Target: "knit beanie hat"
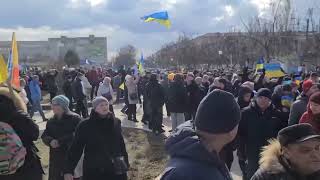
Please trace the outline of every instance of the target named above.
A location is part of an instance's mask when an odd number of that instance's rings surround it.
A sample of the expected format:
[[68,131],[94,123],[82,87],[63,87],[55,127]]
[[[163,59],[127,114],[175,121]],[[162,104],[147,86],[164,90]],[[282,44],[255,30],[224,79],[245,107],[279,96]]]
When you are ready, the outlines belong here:
[[313,102],[317,104],[320,104],[320,92],[315,92],[317,93],[313,93],[310,98],[309,101],[309,102]]
[[92,102],[93,109],[97,109],[96,108],[100,103],[104,102],[109,103],[109,101],[105,98],[101,96],[99,96],[95,98]]
[[265,88],[260,88],[262,89],[259,89],[257,93],[257,97],[265,97],[271,100],[272,94],[272,93],[269,89]]
[[306,93],[308,91],[310,91],[308,90],[312,87],[313,83],[311,80],[306,80],[308,81],[304,81],[302,87],[304,93]]
[[66,96],[62,95],[59,95],[55,97],[52,99],[52,105],[54,105],[62,107],[65,111],[69,111],[69,105],[70,101],[69,100]]
[[196,129],[206,132],[214,134],[225,133],[229,132],[235,128],[238,124],[240,120],[240,110],[239,106],[235,100],[234,96],[232,94],[222,90],[216,89],[206,96],[202,101],[199,106],[196,114],[195,123]]

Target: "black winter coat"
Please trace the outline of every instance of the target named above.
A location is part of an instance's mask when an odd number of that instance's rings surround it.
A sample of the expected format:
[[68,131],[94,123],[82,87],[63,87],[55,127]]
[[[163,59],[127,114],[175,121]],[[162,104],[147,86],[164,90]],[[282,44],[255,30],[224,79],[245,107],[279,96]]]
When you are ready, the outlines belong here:
[[151,104],[151,108],[158,109],[156,108],[160,108],[164,105],[165,101],[165,93],[163,87],[156,81],[151,81],[147,84],[146,89],[146,97],[150,103]]
[[72,91],[73,97],[76,101],[80,101],[85,99],[86,97],[86,96],[83,91],[83,86],[80,79],[78,78],[76,78],[74,82],[72,84]]
[[92,111],[89,119],[81,122],[77,128],[76,131],[73,143],[72,144],[67,155],[67,159],[65,173],[73,174],[75,168],[83,152],[84,152],[83,171],[83,180],[106,179],[118,180],[123,178],[123,176],[120,177],[115,174],[112,162],[112,158],[115,157],[123,156],[128,164],[128,154],[127,154],[121,130],[121,121],[115,118],[111,112],[106,118],[101,118],[96,112]]
[[[49,180],[63,180],[63,173],[67,151],[71,144],[73,139],[75,130],[78,124],[80,123],[81,119],[78,114],[73,113],[69,112],[64,114],[61,119],[54,117],[50,119],[46,125],[46,128],[42,135],[42,140],[46,145],[50,147],[50,152]],[[54,149],[49,146],[52,140],[58,140],[60,147]]]
[[[71,98],[72,98],[72,82],[70,82],[67,80],[66,80],[63,85],[63,91],[66,97]],[[70,101],[71,104],[72,99],[69,99]]]
[[281,113],[275,109],[272,105],[263,113],[254,101],[251,105],[243,109],[242,114],[241,121],[240,121],[238,134],[239,138],[239,146],[240,144],[239,150],[241,155],[248,160],[248,175],[251,179],[251,177],[259,167],[259,157],[261,152],[261,148],[268,144],[268,140],[272,138],[276,138],[278,133],[283,127],[283,122],[281,122],[286,120],[281,119]]
[[12,127],[20,138],[27,152],[24,165],[19,169],[18,169],[16,173],[12,175],[0,176],[0,180],[24,180],[28,179],[33,180],[42,180],[43,171],[41,165],[40,159],[37,154],[38,150],[34,143],[38,138],[39,136],[39,128],[28,115],[24,113],[19,111],[14,116],[10,122],[5,122],[7,123],[12,126]]
[[55,70],[55,74],[51,75],[53,74],[48,73],[45,78],[47,84],[48,90],[48,92],[57,93],[58,91],[58,86],[56,82],[56,78],[58,74],[57,70],[56,72]]
[[183,83],[178,83],[174,82],[169,86],[168,93],[168,105],[170,112],[175,113],[182,113],[186,112],[187,104],[187,93],[186,88]]
[[195,112],[196,112],[199,105],[202,99],[201,98],[201,94],[199,86],[193,81],[190,85],[187,85],[187,89],[188,101],[188,111]]

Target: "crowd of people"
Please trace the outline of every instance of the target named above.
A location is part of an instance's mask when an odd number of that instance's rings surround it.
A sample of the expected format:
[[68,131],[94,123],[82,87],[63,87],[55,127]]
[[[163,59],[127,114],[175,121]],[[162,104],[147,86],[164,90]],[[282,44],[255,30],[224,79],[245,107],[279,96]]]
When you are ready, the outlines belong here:
[[[127,115],[127,121],[146,123],[155,135],[164,134],[163,117],[170,117],[172,129],[166,143],[166,149],[171,159],[159,179],[164,180],[214,179],[221,180],[231,179],[230,171],[233,163],[239,163],[244,180],[320,180],[320,92],[319,77],[317,72],[303,73],[276,78],[266,77],[265,72],[256,73],[245,68],[241,70],[227,69],[188,72],[168,71],[145,72],[142,76],[136,71],[120,69],[116,72],[100,68],[93,68],[65,69],[60,72],[53,70],[45,72],[32,70],[21,76],[21,89],[15,91],[6,86],[0,87],[0,121],[9,124],[17,135],[16,146],[27,150],[24,155],[19,151],[20,158],[11,158],[16,167],[0,167],[0,178],[6,180],[19,180],[28,177],[33,180],[40,180],[43,172],[34,142],[39,137],[39,128],[32,119],[35,111],[39,111],[43,121],[47,121],[46,128],[40,138],[50,149],[49,180],[70,180],[80,178],[84,180],[102,179],[125,180],[130,166],[124,140],[121,131],[121,122],[114,113],[113,105],[124,103],[121,112]],[[48,119],[43,112],[41,104],[44,89],[50,94],[50,102],[54,116]],[[143,104],[143,116],[141,120],[137,118],[137,104]],[[237,152],[238,162],[234,162],[234,152]],[[296,81],[296,76],[302,77],[300,81]],[[90,101],[93,109],[89,108]]]

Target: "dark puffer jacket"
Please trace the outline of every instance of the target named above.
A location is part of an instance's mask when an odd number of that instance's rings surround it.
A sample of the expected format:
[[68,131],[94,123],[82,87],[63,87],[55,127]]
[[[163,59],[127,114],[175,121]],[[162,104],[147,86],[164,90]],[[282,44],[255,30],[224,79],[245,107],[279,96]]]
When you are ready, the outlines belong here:
[[251,180],[319,180],[320,178],[320,172],[318,172],[308,176],[303,176],[298,173],[293,169],[288,166],[287,160],[283,159],[285,158],[281,156],[281,147],[279,141],[275,140],[273,140],[269,145],[265,147],[264,151],[262,152],[262,156],[260,162],[260,167],[259,169],[252,178]]
[[218,154],[214,152],[210,153],[206,149],[202,144],[195,132],[192,125],[191,121],[187,121],[187,122],[180,126],[176,133],[172,135],[169,138],[166,143],[166,150],[170,156],[170,160],[160,180],[231,180],[230,174],[223,161],[221,161]]

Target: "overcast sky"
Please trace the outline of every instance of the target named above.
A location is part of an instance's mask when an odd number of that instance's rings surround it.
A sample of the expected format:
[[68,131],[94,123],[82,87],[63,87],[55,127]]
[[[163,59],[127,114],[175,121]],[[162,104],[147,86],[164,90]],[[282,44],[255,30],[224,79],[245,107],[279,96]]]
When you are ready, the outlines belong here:
[[[2,0],[0,8],[0,40],[10,40],[12,31],[17,31],[17,40],[47,40],[48,37],[59,37],[63,35],[75,37],[78,36],[87,36],[92,33],[98,36],[107,36],[108,40],[108,48],[109,56],[114,55],[117,50],[122,46],[128,44],[132,44],[147,55],[157,50],[165,43],[175,40],[180,34],[184,33],[194,36],[204,34],[210,32],[224,32],[229,31],[234,27],[241,28],[241,18],[245,21],[256,14],[262,16],[268,13],[270,0]],[[168,30],[164,27],[156,23],[143,23],[140,19],[142,16],[162,10],[168,10],[172,24],[172,28]],[[301,16],[305,17],[307,7],[314,7],[317,12],[320,6],[319,0],[294,0],[294,9],[298,11]]]

